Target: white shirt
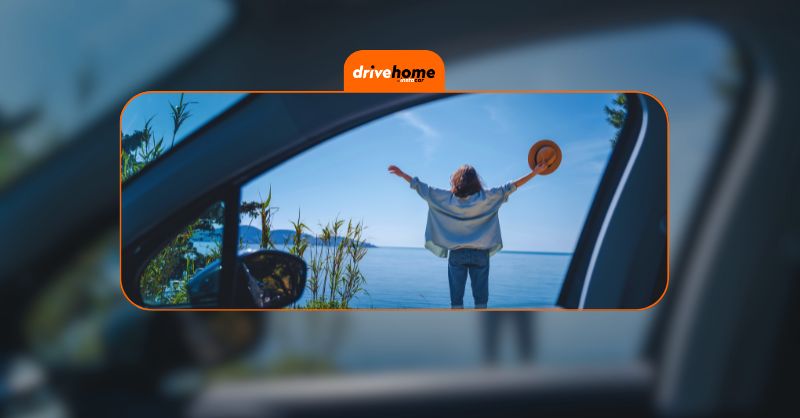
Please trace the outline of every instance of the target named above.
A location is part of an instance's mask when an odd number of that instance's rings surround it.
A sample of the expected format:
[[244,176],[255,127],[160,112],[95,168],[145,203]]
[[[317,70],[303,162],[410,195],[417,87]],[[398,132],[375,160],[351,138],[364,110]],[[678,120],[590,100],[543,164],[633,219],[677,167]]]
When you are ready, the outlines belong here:
[[464,248],[484,249],[493,255],[503,247],[498,216],[499,208],[517,188],[511,181],[503,186],[481,191],[462,199],[457,197],[450,191],[431,187],[414,177],[410,183],[410,187],[415,190],[429,204],[429,209],[425,234],[425,247],[439,257],[447,257],[449,250]]

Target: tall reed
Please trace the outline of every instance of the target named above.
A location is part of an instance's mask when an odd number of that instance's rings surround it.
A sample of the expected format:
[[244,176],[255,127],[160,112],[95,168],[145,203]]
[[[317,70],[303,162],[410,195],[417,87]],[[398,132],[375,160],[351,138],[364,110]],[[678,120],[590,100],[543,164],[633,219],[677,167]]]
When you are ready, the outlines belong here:
[[[252,220],[258,218],[261,226],[260,243],[260,248],[275,249],[275,244],[272,240],[272,221],[274,214],[278,211],[277,207],[271,206],[272,197],[271,186],[270,186],[267,198],[263,199],[259,191],[259,201],[242,202],[240,205],[240,215],[246,215]],[[239,248],[243,248],[244,244],[240,236]]]
[[347,221],[347,228],[343,229],[345,221],[337,217],[333,221],[321,226],[322,230],[312,246],[309,263],[310,276],[307,282],[308,289],[311,293],[311,299],[304,308],[313,309],[347,309],[354,297],[361,293],[366,293],[364,287],[366,280],[359,267],[361,261],[367,253],[366,243],[363,237],[363,222]]
[[172,141],[170,147],[174,146],[176,135],[182,125],[191,115],[188,109],[189,105],[198,103],[196,102],[184,102],[184,93],[181,93],[178,105],[174,105],[169,101],[170,113],[172,119],[173,125]]

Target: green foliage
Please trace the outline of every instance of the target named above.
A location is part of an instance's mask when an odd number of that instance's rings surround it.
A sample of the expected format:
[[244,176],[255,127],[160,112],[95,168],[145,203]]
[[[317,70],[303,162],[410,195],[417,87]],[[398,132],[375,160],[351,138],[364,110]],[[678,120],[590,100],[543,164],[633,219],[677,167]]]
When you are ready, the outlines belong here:
[[205,264],[208,264],[216,260],[221,258],[222,254],[222,240],[214,241],[215,246],[211,250],[206,256]]
[[291,246],[287,245],[289,248],[289,253],[298,257],[303,258],[305,253],[309,246],[309,242],[304,236],[305,231],[310,229],[301,221],[300,212],[298,209],[298,217],[296,221],[290,221],[294,231],[294,235],[291,238]]
[[[163,135],[157,139],[151,125],[154,115],[146,121],[142,130],[137,130],[129,134],[123,134],[121,156],[121,177],[124,182],[163,154],[166,150],[163,140]],[[172,141],[170,147],[174,146],[175,138],[178,131],[183,124],[191,115],[187,107],[198,102],[184,102],[184,94],[181,94],[178,105],[169,104],[173,126]]]
[[335,300],[331,301],[327,300],[316,299],[314,300],[310,300],[302,309],[343,309],[348,308],[340,302]]
[[271,192],[271,187],[270,187],[267,199],[262,201],[259,209],[259,213],[261,221],[261,248],[274,249],[275,246],[271,239],[271,224],[273,209],[270,205],[272,197]]
[[[247,202],[242,202],[240,206],[240,215],[246,215],[251,218],[259,217],[261,226],[261,240],[260,244],[261,248],[274,249],[275,245],[271,239],[272,223],[272,218],[279,208],[271,206],[272,195],[270,186],[267,199],[263,199],[259,191],[259,201]],[[240,247],[244,246],[240,241]]]
[[[297,219],[291,222],[294,234],[283,244],[291,254],[306,259],[309,272],[306,286],[312,297],[308,304],[301,308],[312,309],[346,309],[353,298],[361,293],[366,293],[364,287],[366,280],[360,269],[359,264],[367,252],[366,242],[363,236],[364,224],[360,222],[347,221],[345,229],[345,220],[337,218],[322,227],[321,233],[310,242],[307,233],[314,233],[302,220],[299,210]],[[240,206],[240,215],[260,220],[261,228],[261,248],[275,249],[275,245],[271,236],[273,216],[279,208],[271,206],[272,195],[270,186],[267,198],[256,201],[243,202]],[[240,248],[244,246],[240,241]]]
[[174,239],[169,242],[150,260],[140,278],[140,286],[143,299],[146,303],[154,305],[172,305],[189,303],[187,283],[199,270],[220,257],[222,244],[220,239],[214,241],[215,246],[207,256],[199,252],[192,241],[192,237],[199,231],[213,232],[218,225],[219,214],[224,210],[222,203],[217,203],[211,207],[196,220],[179,233]]
[[185,94],[181,93],[180,100],[178,105],[174,105],[170,102],[169,104],[170,108],[170,114],[172,118],[173,123],[173,127],[172,140],[171,147],[174,146],[175,138],[177,133],[181,126],[191,115],[191,114],[188,110],[189,105],[198,103],[196,102],[184,102],[184,95]]
[[[320,234],[310,242],[307,232],[314,233],[303,221],[299,210],[297,220],[290,222],[295,232],[284,244],[291,254],[306,259],[309,269],[307,287],[313,297],[302,309],[347,309],[352,299],[365,292],[366,279],[360,269],[360,262],[366,255],[368,249],[363,235],[364,227],[362,222],[347,221],[337,218],[323,226]],[[148,264],[140,280],[143,298],[148,304],[181,304],[189,302],[186,285],[196,272],[220,257],[222,249],[221,240],[215,242],[215,247],[206,255],[201,254],[190,240],[197,231],[214,231],[215,227],[223,223],[224,209],[221,203],[213,206],[166,245]],[[262,234],[259,246],[272,249],[276,247],[271,235],[273,217],[278,208],[272,206],[271,187],[265,200],[259,196],[259,201],[240,203],[240,215],[260,220]],[[240,241],[240,249],[244,246]]]
[[367,250],[363,236],[363,224],[360,222],[354,224],[352,221],[348,221],[348,225],[346,233],[346,239],[342,241],[345,245],[346,261],[344,275],[344,280],[341,287],[337,291],[340,299],[343,303],[346,308],[351,299],[362,292],[367,292],[364,288],[366,280],[360,269],[360,262],[366,256]]
[[140,278],[141,293],[144,301],[150,304],[172,304],[186,302],[176,297],[167,297],[163,294],[171,285],[171,281],[183,279],[188,266],[192,264],[196,251],[190,240],[193,233],[193,225],[190,225],[187,229],[181,232],[154,257],[150,260]]
[[163,143],[163,137],[156,140],[151,125],[154,116],[146,120],[142,130],[127,135],[123,135],[121,157],[121,176],[123,182],[138,172],[148,164],[155,160],[164,152]]
[[345,221],[337,218],[322,227],[322,231],[311,247],[308,265],[310,274],[307,280],[307,287],[312,296],[305,309],[347,309],[352,299],[360,293],[366,293],[365,287],[366,279],[360,270],[360,263],[367,252],[366,242],[363,237],[363,222],[347,221],[347,228],[344,229]]
[[604,111],[606,114],[607,121],[617,130],[613,137],[610,141],[612,146],[616,145],[621,130],[624,125],[628,110],[626,96],[623,94],[618,94],[612,101],[610,105],[604,106]]

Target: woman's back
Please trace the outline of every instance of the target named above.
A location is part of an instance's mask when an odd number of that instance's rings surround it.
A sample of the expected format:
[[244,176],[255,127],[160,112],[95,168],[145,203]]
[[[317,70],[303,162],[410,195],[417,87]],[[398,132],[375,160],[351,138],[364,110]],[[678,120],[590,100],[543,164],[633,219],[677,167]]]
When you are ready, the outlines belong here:
[[508,200],[508,196],[517,189],[512,183],[486,190],[482,189],[466,197],[457,197],[452,191],[431,187],[417,179],[412,181],[411,188],[416,190],[421,197],[428,202],[430,208],[446,215],[459,219],[466,219],[483,216],[497,212],[502,204]]
[[414,177],[409,184],[428,204],[429,208],[425,236],[425,247],[440,257],[446,257],[448,250],[463,248],[486,249],[493,255],[502,248],[502,243],[498,215],[499,208],[517,188],[511,182],[504,186],[486,190],[480,190],[472,195],[460,198],[450,191],[431,187]]

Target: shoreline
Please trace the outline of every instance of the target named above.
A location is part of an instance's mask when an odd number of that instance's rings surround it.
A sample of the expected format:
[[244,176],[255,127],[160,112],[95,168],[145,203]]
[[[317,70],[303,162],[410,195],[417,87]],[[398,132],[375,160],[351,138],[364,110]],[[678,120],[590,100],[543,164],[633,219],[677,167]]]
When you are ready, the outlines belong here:
[[[535,254],[542,255],[565,256],[571,256],[574,254],[571,252],[545,251],[537,251],[515,250],[502,250],[497,253],[500,254]],[[428,251],[425,247],[414,247],[392,246],[379,246],[377,245],[371,249],[390,249],[413,250],[421,250]]]

